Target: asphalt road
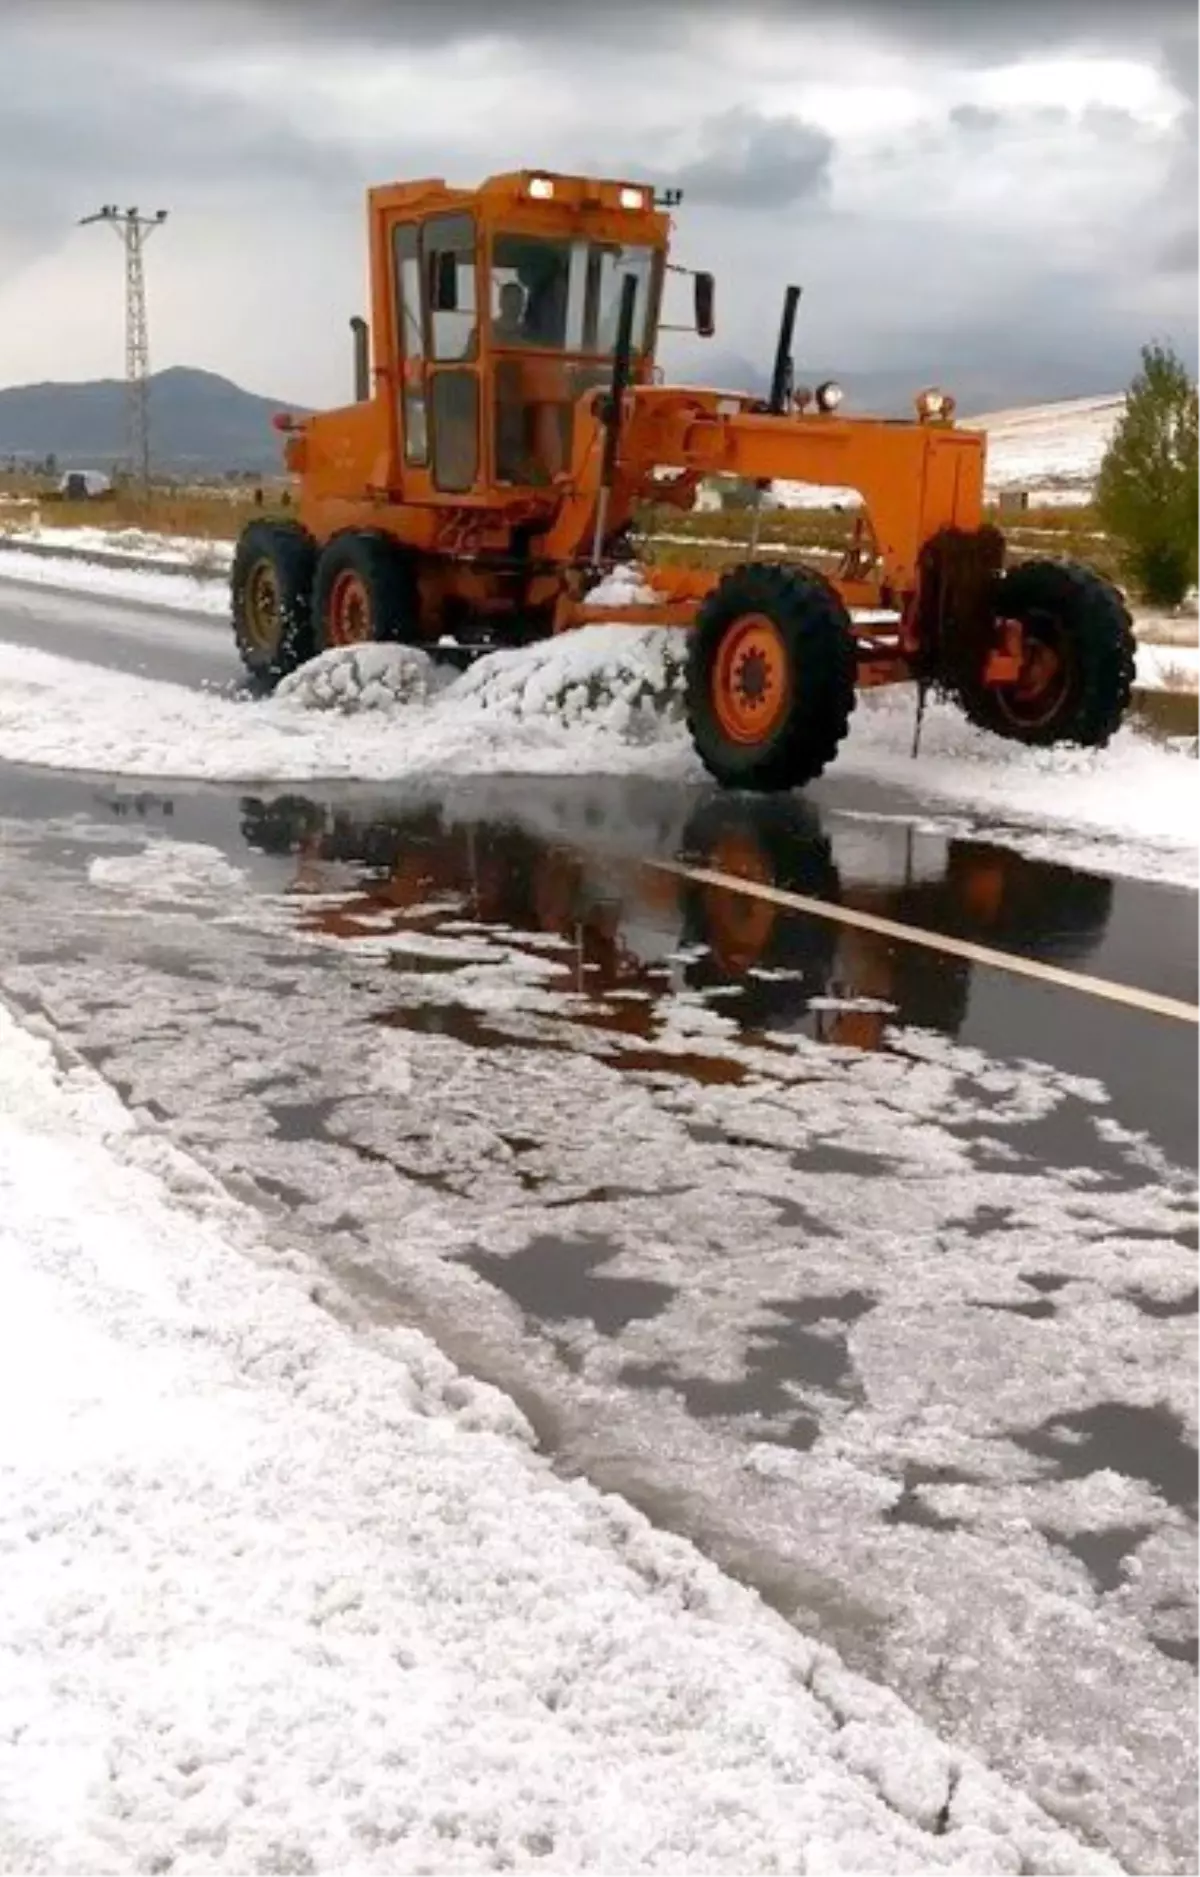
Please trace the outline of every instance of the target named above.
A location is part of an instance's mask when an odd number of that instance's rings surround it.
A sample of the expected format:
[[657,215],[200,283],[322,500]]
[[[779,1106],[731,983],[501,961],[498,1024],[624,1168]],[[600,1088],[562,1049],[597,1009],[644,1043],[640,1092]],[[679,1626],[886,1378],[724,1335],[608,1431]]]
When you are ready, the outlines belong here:
[[[1141,1871],[1195,1868],[1195,1025],[1007,972],[1005,953],[1195,1004],[1196,896],[1046,865],[999,845],[932,832],[919,810],[830,780],[807,801],[756,802],[634,780],[458,783],[443,789],[161,789],[0,768],[0,867],[6,911],[0,990],[77,1045],[117,1086],[271,1219],[283,1256],[300,1246],[323,1272],[317,1300],[371,1325],[417,1321],[467,1366],[513,1393],[558,1461],[636,1499],[1073,1824]],[[0,587],[0,637],[199,686],[238,682],[221,625]],[[682,863],[716,869],[981,946],[987,964],[813,917],[669,870]]]
[[200,688],[234,691],[242,690],[241,672],[225,621],[200,614],[175,612],[161,607],[74,594],[0,577],[0,640],[107,668]]

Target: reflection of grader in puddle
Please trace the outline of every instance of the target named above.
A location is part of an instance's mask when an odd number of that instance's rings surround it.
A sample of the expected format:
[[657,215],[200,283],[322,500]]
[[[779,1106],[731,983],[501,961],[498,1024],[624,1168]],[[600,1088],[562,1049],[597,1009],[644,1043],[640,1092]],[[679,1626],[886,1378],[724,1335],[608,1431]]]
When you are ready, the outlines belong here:
[[[655,1001],[665,990],[737,991],[720,1007],[750,1033],[810,1027],[824,1040],[865,1049],[880,1048],[890,1024],[908,1024],[957,1034],[966,1014],[972,967],[968,961],[875,935],[664,870],[548,843],[512,821],[448,823],[435,806],[402,814],[355,814],[295,797],[243,802],[243,830],[252,846],[295,856],[294,892],[312,901],[300,914],[302,929],[349,941],[386,933],[393,941],[460,921],[539,936],[558,969],[546,987],[586,995],[588,1025],[648,1039],[656,1029]],[[705,802],[688,823],[682,847],[687,860],[699,867],[833,903],[840,901],[926,930],[942,930],[1002,949],[1034,949],[1061,963],[1083,958],[1100,939],[1109,913],[1111,882],[1026,860],[1014,851],[949,841],[932,876],[878,880],[858,865],[846,889],[814,808],[798,799],[724,797]],[[813,998],[833,1003],[810,1012]],[[408,967],[401,942],[396,962]]]
[[[689,902],[691,936],[707,946],[715,965],[736,972],[789,972],[806,928],[822,927],[827,933],[826,993],[844,1007],[817,1011],[817,1033],[826,1041],[868,1049],[879,1048],[891,1024],[935,1028],[957,1036],[966,1015],[972,971],[971,961],[832,922],[809,918],[763,899],[696,884]],[[1101,939],[1110,914],[1112,881],[1027,859],[1012,849],[949,840],[932,875],[873,878],[869,867],[857,865],[844,892],[846,905],[930,932],[943,932],[1000,950],[1031,951],[1064,965],[1085,958]],[[843,893],[838,871],[829,860],[823,880],[816,879],[811,812],[795,800],[762,802],[724,798],[712,802],[694,819],[687,837],[688,858],[694,865],[809,897],[836,901]],[[812,950],[801,961],[812,968]]]
[[[546,843],[511,821],[448,823],[435,807],[400,815],[359,816],[296,798],[243,801],[242,831],[252,846],[296,857],[292,892],[313,902],[300,913],[300,929],[349,942],[371,936],[428,933],[453,922],[560,940],[547,954],[561,969],[546,987],[593,996],[624,991],[627,999],[589,1017],[593,1025],[649,1036],[652,1006],[670,974],[662,961],[677,943],[678,887],[668,875],[649,876],[637,887],[637,910],[662,927],[663,941],[648,957],[629,942],[628,880],[568,847]],[[407,965],[401,943],[396,957]]]

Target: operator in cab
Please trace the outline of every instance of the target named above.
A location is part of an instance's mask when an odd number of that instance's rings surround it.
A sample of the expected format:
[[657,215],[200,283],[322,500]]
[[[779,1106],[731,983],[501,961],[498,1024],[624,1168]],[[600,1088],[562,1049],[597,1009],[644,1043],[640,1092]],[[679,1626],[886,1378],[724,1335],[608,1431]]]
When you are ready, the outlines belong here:
[[516,281],[507,281],[499,287],[497,314],[493,321],[493,340],[500,347],[529,343],[524,321],[526,297],[524,288]]

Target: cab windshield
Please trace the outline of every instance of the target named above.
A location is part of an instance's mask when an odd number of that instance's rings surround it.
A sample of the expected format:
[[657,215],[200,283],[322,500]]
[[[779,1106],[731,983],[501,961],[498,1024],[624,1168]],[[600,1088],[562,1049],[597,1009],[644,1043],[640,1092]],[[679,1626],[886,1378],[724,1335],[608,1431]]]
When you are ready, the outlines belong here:
[[623,278],[631,273],[637,281],[632,342],[634,351],[646,351],[648,344],[656,250],[651,247],[500,233],[494,239],[489,287],[492,341],[498,349],[541,349],[578,357],[610,357],[615,347]]

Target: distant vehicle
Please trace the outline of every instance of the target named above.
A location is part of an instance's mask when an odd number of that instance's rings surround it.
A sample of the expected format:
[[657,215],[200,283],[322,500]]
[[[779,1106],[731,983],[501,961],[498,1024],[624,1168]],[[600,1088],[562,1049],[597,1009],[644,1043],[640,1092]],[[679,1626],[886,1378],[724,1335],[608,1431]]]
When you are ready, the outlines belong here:
[[113,485],[111,477],[103,472],[92,470],[77,470],[64,473],[59,481],[57,494],[64,500],[76,501],[105,496],[112,493]]

